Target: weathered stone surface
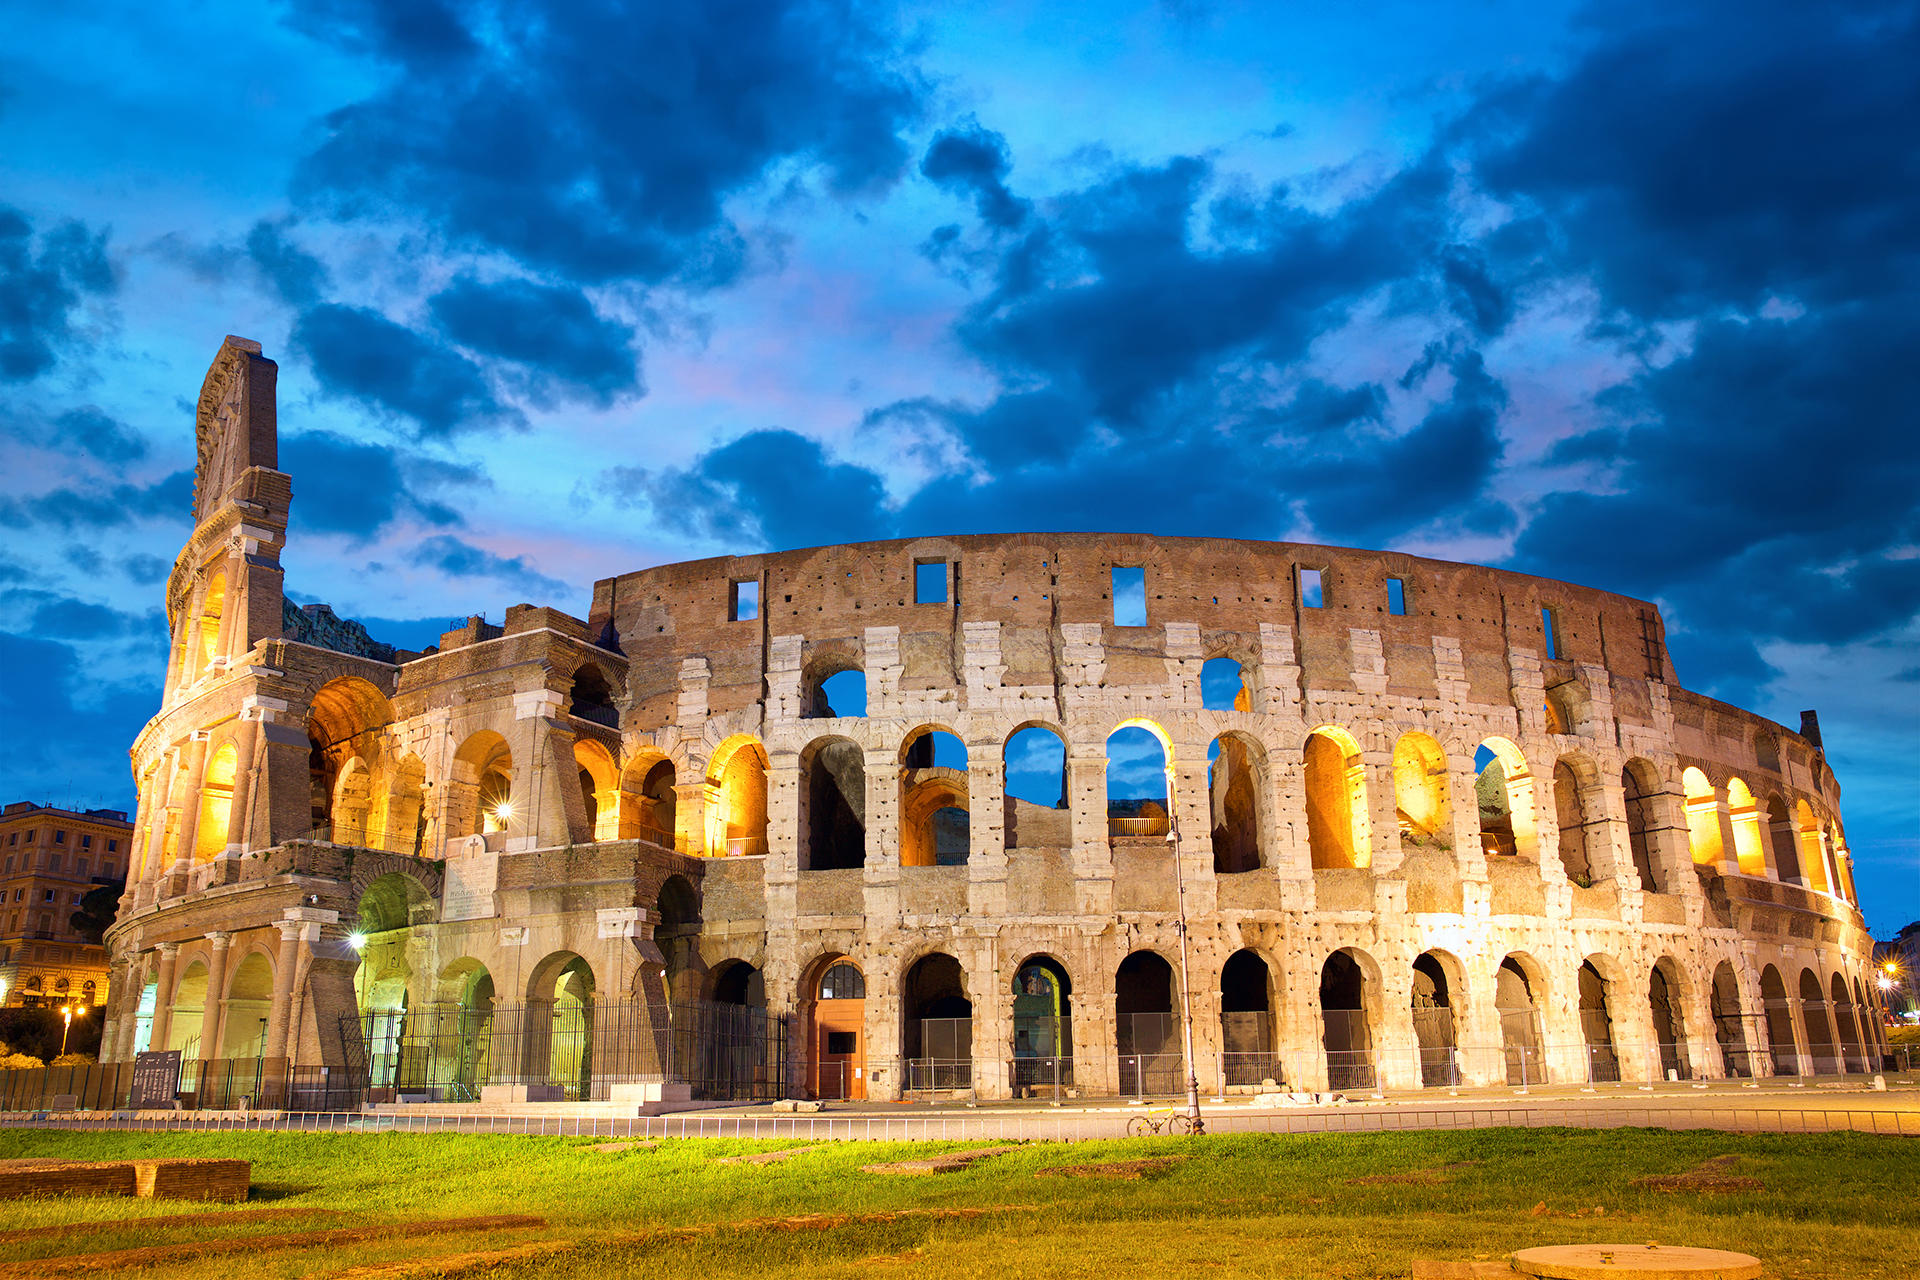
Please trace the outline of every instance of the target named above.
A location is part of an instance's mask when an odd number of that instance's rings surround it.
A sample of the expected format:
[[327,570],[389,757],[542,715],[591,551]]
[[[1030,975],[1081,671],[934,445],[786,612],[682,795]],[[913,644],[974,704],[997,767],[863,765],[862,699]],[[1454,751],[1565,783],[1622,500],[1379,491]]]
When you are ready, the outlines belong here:
[[1548,1280],[1758,1280],[1765,1272],[1759,1260],[1748,1255],[1713,1249],[1655,1244],[1581,1244],[1536,1247],[1513,1254],[1513,1270]]
[[[644,1012],[691,1000],[743,1001],[787,1017],[785,1093],[880,1098],[935,1092],[1003,1099],[1054,1077],[1081,1097],[1171,1088],[1183,908],[1199,1087],[1321,1093],[1431,1084],[1556,1084],[1864,1068],[1882,1046],[1834,778],[1817,740],[1678,687],[1656,606],[1608,592],[1390,552],[1142,534],[999,534],[868,543],[663,565],[601,580],[585,620],[530,603],[455,626],[425,653],[350,653],[286,636],[280,565],[294,480],[276,469],[272,362],[237,338],[222,347],[202,402],[196,524],[166,589],[172,648],[162,708],[132,746],[140,797],[130,886],[110,938],[116,963],[103,1060],[131,1059],[142,992],[153,986],[152,1042],[288,1073],[367,1061],[362,1002],[443,1037],[475,999],[543,1013],[562,982]],[[1160,741],[1170,793],[1137,797],[1108,784],[1108,737],[1123,725]],[[560,1087],[548,1041],[531,1031],[489,1045],[493,1085]],[[1063,760],[1057,791],[1013,797],[1026,729],[1050,736]],[[1112,574],[1144,572],[1148,625],[1116,625]],[[628,1041],[595,1047],[594,1068],[612,1080],[648,1074]],[[947,600],[915,603],[920,564],[946,565]],[[859,996],[823,997],[825,975],[844,963],[862,978]],[[865,679],[864,705],[830,698],[822,686],[847,672]],[[1209,697],[1217,660],[1238,665],[1238,693]],[[958,740],[965,764],[935,761],[932,732]],[[1387,613],[1387,579],[1402,581],[1407,612]],[[1305,570],[1321,575],[1317,608],[1297,588]],[[934,838],[956,830],[964,813],[964,855]]]

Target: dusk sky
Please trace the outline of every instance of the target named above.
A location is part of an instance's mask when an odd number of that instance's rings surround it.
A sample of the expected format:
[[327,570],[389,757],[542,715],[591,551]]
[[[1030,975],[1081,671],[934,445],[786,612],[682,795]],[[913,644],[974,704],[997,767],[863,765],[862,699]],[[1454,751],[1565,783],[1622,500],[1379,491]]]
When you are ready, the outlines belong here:
[[1107,530],[1323,541],[1496,565],[1657,600],[1681,683],[1797,727],[1802,708],[1819,709],[1869,925],[1882,937],[1920,915],[1920,24],[1914,3],[1712,3],[998,4],[440,4],[430,0],[52,5],[0,0],[0,798],[132,808],[126,746],[158,704],[165,578],[188,529],[195,395],[224,334],[256,338],[280,365],[281,465],[294,479],[288,592],[364,620],[378,639],[418,648],[456,618],[533,600],[584,614],[594,579],[677,559],[872,538],[1010,530]]

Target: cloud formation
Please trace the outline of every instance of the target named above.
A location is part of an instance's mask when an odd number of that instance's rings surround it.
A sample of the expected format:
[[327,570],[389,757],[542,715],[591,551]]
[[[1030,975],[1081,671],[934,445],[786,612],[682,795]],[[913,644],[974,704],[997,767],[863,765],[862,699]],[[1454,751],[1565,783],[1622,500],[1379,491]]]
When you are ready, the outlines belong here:
[[415,432],[422,437],[446,437],[462,431],[521,420],[497,401],[480,367],[459,352],[367,308],[322,303],[303,313],[293,331],[291,343],[310,358],[315,378],[326,392],[356,400],[383,415],[410,422]]
[[294,22],[322,40],[373,54],[394,68],[385,88],[329,117],[329,139],[303,164],[296,190],[307,206],[354,218],[392,204],[417,213],[456,242],[504,254],[541,272],[589,285],[615,280],[719,282],[738,271],[741,244],[722,207],[723,199],[780,160],[801,159],[820,167],[834,191],[852,192],[890,181],[907,161],[898,132],[921,114],[921,90],[866,7],[840,0],[723,0],[697,5],[629,5],[610,0],[565,0],[530,11],[428,0],[309,0],[294,7]]
[[50,370],[74,336],[73,314],[87,296],[106,296],[114,291],[117,282],[106,254],[106,231],[91,232],[83,222],[69,219],[36,233],[29,216],[16,208],[0,203],[0,382],[25,382]]

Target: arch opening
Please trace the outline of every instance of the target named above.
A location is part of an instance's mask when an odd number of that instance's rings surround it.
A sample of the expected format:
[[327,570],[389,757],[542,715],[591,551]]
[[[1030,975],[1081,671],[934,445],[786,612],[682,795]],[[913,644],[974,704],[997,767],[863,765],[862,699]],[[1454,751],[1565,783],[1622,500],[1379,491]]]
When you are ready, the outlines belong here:
[[1779,795],[1768,796],[1766,807],[1767,826],[1779,880],[1784,882],[1804,885],[1806,881],[1800,863],[1786,805]]
[[1709,1011],[1714,1024],[1715,1038],[1720,1050],[1723,1073],[1726,1078],[1751,1078],[1756,1074],[1741,1006],[1736,975],[1730,962],[1722,961],[1715,968],[1709,992]]
[[229,1059],[260,1059],[264,1054],[273,986],[272,962],[260,952],[249,952],[235,965],[229,979],[220,1035],[219,1057]]
[[1278,1083],[1283,1079],[1279,1060],[1274,1051],[1271,972],[1265,960],[1253,950],[1241,949],[1229,956],[1221,971],[1221,1037],[1225,1083],[1229,1086],[1257,1086],[1270,1079]]
[[1838,1029],[1844,1069],[1850,1072],[1863,1072],[1871,1070],[1863,1045],[1858,1018],[1859,1010],[1853,1001],[1846,980],[1837,972],[1829,979],[1834,1021]]
[[1682,787],[1688,831],[1688,841],[1691,860],[1698,866],[1718,867],[1725,853],[1719,819],[1719,804],[1716,790],[1703,771],[1691,765],[1682,772]]
[[1590,959],[1583,962],[1578,972],[1579,1019],[1586,1051],[1589,1083],[1619,1082],[1620,1078],[1620,1065],[1613,1039],[1608,997],[1608,983]]
[[1532,775],[1519,748],[1507,739],[1495,737],[1484,740],[1475,752],[1475,792],[1482,851],[1485,856],[1532,859],[1536,854]]
[[861,718],[867,715],[868,694],[866,673],[862,669],[849,667],[822,678],[815,684],[810,702],[810,718]]
[[1651,768],[1643,764],[1638,768],[1631,762],[1621,772],[1627,834],[1633,863],[1643,891],[1653,893],[1664,892],[1666,887],[1656,872],[1652,842],[1658,791],[1651,776]]
[[569,713],[573,716],[611,728],[619,729],[619,715],[614,699],[613,687],[605,673],[594,663],[586,663],[575,673],[570,690]]
[[1304,783],[1311,864],[1314,870],[1363,868],[1371,863],[1366,818],[1366,780],[1358,742],[1343,730],[1324,728],[1311,733],[1303,749]]
[[1013,731],[1002,748],[1005,771],[1005,840],[1008,848],[1066,848],[1072,845],[1070,812],[1068,807],[1065,742],[1058,732],[1047,726],[1029,725]]
[[1733,834],[1736,860],[1740,874],[1757,878],[1765,878],[1769,875],[1757,801],[1742,779],[1730,778],[1727,787],[1727,800],[1729,819]]
[[[768,803],[767,758],[765,747],[757,738],[741,737],[723,745],[710,766],[709,782],[718,781],[719,803],[708,811],[707,850],[729,856],[764,856],[767,852]],[[672,811],[662,811],[657,802],[654,811],[655,822],[676,820]]]
[[1128,724],[1115,729],[1106,740],[1105,751],[1108,762],[1106,774],[1107,814],[1110,839],[1134,837],[1147,838],[1165,837],[1171,829],[1167,775],[1168,755],[1161,736],[1139,724]]
[[197,957],[185,968],[176,981],[165,1049],[180,1050],[183,1062],[211,1056],[202,1042],[205,1016],[208,1006],[209,971],[206,964]]
[[941,951],[922,957],[908,970],[903,987],[903,1046],[908,1075],[906,1089],[917,1094],[972,1089],[972,1004],[966,993],[965,975],[957,959]]
[[1762,972],[1761,991],[1771,1063],[1775,1075],[1803,1075],[1796,1038],[1792,1005],[1782,976],[1774,966],[1768,964]]
[[968,753],[960,739],[947,731],[922,728],[909,736],[903,748],[900,787],[901,866],[964,866],[968,863],[970,815]]
[[1684,1015],[1676,969],[1671,958],[1662,958],[1649,973],[1648,998],[1653,1030],[1662,1073],[1669,1080],[1688,1080],[1692,1075],[1686,1049]]
[[1367,1009],[1368,984],[1364,970],[1347,948],[1332,953],[1322,966],[1319,988],[1323,1043],[1330,1090],[1375,1088],[1373,1047]]
[[1502,961],[1495,975],[1495,1004],[1500,1020],[1507,1083],[1524,1087],[1547,1081],[1539,1011],[1533,984],[1517,957],[1508,954]]
[[1581,887],[1591,887],[1593,883],[1592,866],[1588,850],[1586,821],[1578,777],[1567,761],[1561,760],[1554,765],[1552,784],[1558,830],[1558,851],[1563,871],[1571,882]]
[[1246,712],[1252,708],[1249,684],[1242,665],[1232,658],[1221,656],[1203,662],[1200,679],[1200,688],[1203,708],[1209,710]]
[[1208,775],[1213,861],[1216,874],[1229,874],[1257,870],[1263,863],[1261,848],[1261,789],[1256,748],[1235,733],[1219,736],[1210,744]]
[[1448,767],[1445,753],[1437,741],[1424,733],[1405,733],[1395,744],[1392,763],[1396,812],[1401,846],[1410,850],[1432,847],[1451,851],[1453,839],[1451,807],[1448,792]]
[[1173,1014],[1176,996],[1175,975],[1171,965],[1156,952],[1143,950],[1130,953],[1117,968],[1115,987],[1116,1042],[1121,1093],[1139,1097],[1177,1093],[1183,1086],[1182,1055]]
[[806,806],[800,829],[807,835],[803,868],[813,871],[863,868],[866,857],[866,788],[864,751],[848,739],[828,739],[813,744],[801,755],[802,797]]
[[1022,962],[1012,983],[1013,1033],[1013,1089],[1016,1097],[1053,1096],[1057,1101],[1062,1090],[1073,1087],[1073,1057],[1070,978],[1064,966],[1050,955],[1035,955]]
[[1455,1087],[1461,1083],[1457,1052],[1457,1020],[1446,968],[1434,952],[1429,951],[1416,958],[1413,965],[1412,988],[1412,1020],[1419,1057],[1422,1087]]
[[232,742],[222,743],[207,762],[201,794],[201,806],[195,838],[194,859],[196,863],[208,862],[224,853],[228,847],[232,805],[238,769],[237,750]]

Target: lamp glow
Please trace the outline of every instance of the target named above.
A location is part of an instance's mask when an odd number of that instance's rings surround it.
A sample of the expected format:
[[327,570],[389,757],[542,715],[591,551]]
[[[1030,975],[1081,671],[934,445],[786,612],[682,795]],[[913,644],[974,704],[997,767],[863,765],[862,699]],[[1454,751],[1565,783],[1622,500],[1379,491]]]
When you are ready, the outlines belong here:
[[361,933],[355,932],[348,936],[347,941],[350,947],[356,951],[362,950],[366,943],[367,939],[365,935]]

